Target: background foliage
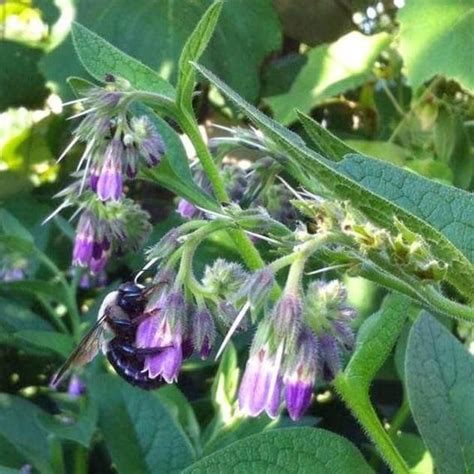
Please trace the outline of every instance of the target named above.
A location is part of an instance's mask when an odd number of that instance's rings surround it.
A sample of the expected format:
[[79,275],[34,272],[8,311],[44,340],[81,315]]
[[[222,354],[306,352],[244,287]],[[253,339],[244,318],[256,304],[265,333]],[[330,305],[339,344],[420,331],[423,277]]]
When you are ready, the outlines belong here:
[[[0,219],[0,471],[13,473],[26,466],[38,472],[220,472],[224,469],[294,471],[320,467],[322,472],[385,472],[383,461],[338,396],[357,386],[360,404],[370,399],[389,436],[414,472],[470,472],[474,469],[472,389],[473,361],[467,349],[472,340],[472,326],[423,312],[406,297],[390,295],[363,278],[347,278],[351,303],[359,309],[358,350],[336,387],[320,385],[310,413],[296,427],[284,414],[276,421],[265,418],[243,419],[234,412],[237,384],[250,336],[238,338],[219,363],[189,360],[178,384],[149,393],[132,388],[106,370],[103,360],[96,360],[81,376],[88,393],[78,398],[48,388],[49,377],[73,347],[80,331],[69,326],[68,314],[76,314],[81,329],[91,325],[103,296],[144,264],[141,254],[127,255],[111,263],[103,280],[89,280],[69,268],[73,227],[63,216],[42,227],[41,223],[56,204],[51,197],[64,186],[75,165],[73,156],[58,165],[54,161],[68,143],[72,126],[61,103],[75,97],[66,79],[71,76],[100,79],[113,62],[135,83],[152,83],[173,93],[157,75],[177,84],[179,58],[185,42],[211,2],[164,0],[115,1],[90,0],[7,1],[0,4],[0,197],[2,204]],[[471,193],[473,186],[474,75],[470,55],[474,8],[469,0],[442,0],[395,2],[345,1],[227,0],[201,63],[248,101],[247,114],[268,123],[249,107],[253,105],[306,137],[321,154],[334,160],[332,170],[360,185],[359,195],[351,188],[347,198],[365,200],[370,190],[427,222],[439,255],[472,263],[474,207]],[[225,86],[199,78],[199,93],[193,103],[201,123],[247,124]],[[154,229],[149,244],[180,221],[174,212],[174,196],[142,180],[129,191],[153,216]],[[73,18],[146,66],[140,67],[117,51],[114,57],[98,39],[96,54],[82,52],[83,67],[70,39]],[[198,253],[198,271],[215,256],[235,256],[235,247],[224,238],[215,238]],[[167,173],[182,179],[173,192],[200,194],[178,163],[184,151],[177,140]],[[75,26],[75,46],[81,51],[81,30],[85,46],[90,47],[87,31]],[[310,116],[343,140],[339,142],[312,125]],[[381,163],[356,156],[340,161],[345,154],[357,152],[381,159]],[[157,124],[162,133],[176,139],[168,123]],[[414,172],[403,175],[383,161]],[[381,202],[366,202],[375,216]],[[380,335],[381,347],[370,346],[374,334]],[[466,272],[465,292],[472,291],[472,282]],[[469,193],[445,187],[447,183]]]

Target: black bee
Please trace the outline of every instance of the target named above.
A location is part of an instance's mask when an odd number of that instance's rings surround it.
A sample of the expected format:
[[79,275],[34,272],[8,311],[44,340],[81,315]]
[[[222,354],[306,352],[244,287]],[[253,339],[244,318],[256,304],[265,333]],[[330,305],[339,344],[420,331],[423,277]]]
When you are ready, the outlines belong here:
[[[147,315],[143,315],[147,299],[147,295],[154,287],[146,289],[133,283],[125,283],[120,286],[118,290],[110,293],[105,297],[99,310],[97,321],[73,351],[59,370],[53,377],[52,386],[58,386],[71,367],[84,365],[94,359],[101,348],[111,364],[119,375],[131,384],[147,390],[157,388],[164,383],[160,377],[152,379],[147,374],[142,372],[145,356],[159,354],[164,348],[138,348],[134,345],[137,328]],[[106,340],[103,333],[106,329],[113,334],[112,339]]]

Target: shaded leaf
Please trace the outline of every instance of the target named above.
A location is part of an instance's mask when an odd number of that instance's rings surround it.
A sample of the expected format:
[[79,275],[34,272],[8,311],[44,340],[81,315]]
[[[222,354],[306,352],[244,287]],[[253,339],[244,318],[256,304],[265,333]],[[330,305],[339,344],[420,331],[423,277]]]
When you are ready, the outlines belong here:
[[129,472],[152,473],[157,471],[165,473],[177,473],[192,462],[193,450],[191,443],[178,423],[155,394],[135,388],[114,376],[102,374],[89,380],[88,386],[99,407],[99,425],[102,432],[113,462],[119,472]]
[[409,466],[411,474],[433,474],[434,471],[433,460],[430,454],[427,450],[422,439],[418,436],[411,433],[398,433],[394,441],[397,448],[401,453]]
[[78,414],[67,412],[63,412],[59,415],[53,416],[46,413],[39,413],[38,418],[39,424],[47,431],[62,439],[74,441],[80,444],[86,448],[90,446],[91,440],[96,430],[98,416],[97,405],[89,398],[84,397],[81,401],[81,406]]
[[[370,76],[373,64],[380,53],[390,42],[390,36],[384,32],[369,37],[358,32],[351,32],[332,44],[319,46],[307,52],[307,61],[299,70],[289,90],[283,94],[264,99],[272,110],[275,119],[285,124],[293,122],[297,117],[295,109],[299,109],[304,112],[308,112],[316,105],[333,96],[362,85]],[[268,75],[269,88],[275,88],[271,81],[279,81],[281,72],[275,73],[270,68]]]
[[474,360],[464,347],[436,319],[425,313],[415,322],[409,335],[405,367],[408,398],[413,416],[421,435],[435,462],[436,467],[439,472],[456,474],[474,472],[474,406],[472,402],[472,396],[474,392]]
[[42,429],[36,421],[36,417],[43,411],[32,403],[19,397],[6,394],[0,394],[0,435],[13,445],[18,452],[20,453],[41,472],[48,473],[52,472],[49,462],[49,447],[47,439],[47,432]]
[[19,107],[24,106],[30,108],[41,108],[48,94],[48,91],[45,86],[45,81],[38,69],[38,62],[42,56],[42,51],[13,41],[2,40],[0,43],[0,56],[2,59],[2,66],[0,69],[0,111],[4,110],[10,107]]
[[408,79],[413,87],[417,87],[437,74],[444,75],[449,78],[455,79],[472,93],[474,93],[474,73],[471,48],[465,46],[472,42],[472,27],[474,20],[474,7],[471,0],[452,0],[448,3],[444,0],[418,0],[409,2],[398,12],[398,20],[400,24],[400,51],[406,66]]
[[403,328],[409,312],[413,310],[410,299],[397,293],[394,293],[386,297],[380,310],[376,313],[365,320],[359,331],[355,351],[349,363],[344,371],[348,381],[356,383],[359,387],[362,385],[367,387],[374,378],[391,352]]

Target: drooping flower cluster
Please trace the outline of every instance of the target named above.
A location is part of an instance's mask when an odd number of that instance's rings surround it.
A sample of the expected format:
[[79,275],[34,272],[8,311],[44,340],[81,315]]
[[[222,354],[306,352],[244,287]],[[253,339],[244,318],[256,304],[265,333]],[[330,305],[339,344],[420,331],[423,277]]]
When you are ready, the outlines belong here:
[[[76,169],[76,181],[58,196],[64,199],[60,209],[69,205],[78,205],[82,212],[78,222],[76,239],[73,252],[73,264],[89,268],[93,274],[101,271],[112,253],[136,246],[128,241],[130,237],[128,227],[132,212],[138,211],[135,221],[140,220],[138,227],[148,230],[147,215],[124,198],[124,178],[134,178],[137,174],[141,163],[148,167],[158,164],[165,151],[165,146],[152,117],[144,114],[138,115],[131,110],[129,97],[134,93],[127,81],[108,75],[105,87],[92,86],[85,91],[84,97],[74,102],[82,103],[85,110],[72,117],[84,117],[74,132],[74,138],[59,159],[63,158],[76,143],[84,143],[84,151]],[[90,213],[90,208],[94,208],[95,212]]]
[[100,273],[113,253],[120,254],[130,250],[136,250],[142,245],[150,230],[150,225],[148,221],[148,214],[132,201],[126,198],[119,203],[110,203],[106,206],[95,200],[87,200],[79,220],[73,250],[73,265],[89,268],[95,274]]
[[[309,284],[304,298],[286,291],[271,308],[267,310],[263,320],[257,328],[239,391],[239,403],[243,412],[252,416],[257,416],[264,411],[271,417],[276,417],[284,399],[290,417],[295,420],[300,418],[309,406],[315,383],[318,377],[331,381],[342,367],[342,354],[353,349],[354,337],[350,324],[355,315],[354,311],[345,304],[346,296],[340,281],[326,283],[318,281]],[[259,278],[263,280],[261,270]]]

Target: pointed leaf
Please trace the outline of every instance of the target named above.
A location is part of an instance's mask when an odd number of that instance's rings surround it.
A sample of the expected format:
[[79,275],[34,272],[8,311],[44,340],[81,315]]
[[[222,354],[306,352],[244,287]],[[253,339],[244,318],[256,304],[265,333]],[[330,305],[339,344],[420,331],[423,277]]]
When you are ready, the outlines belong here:
[[177,100],[182,110],[187,110],[192,111],[192,94],[194,89],[195,77],[195,72],[190,62],[198,60],[205,50],[211,38],[217,23],[223,5],[223,1],[217,1],[211,5],[205,13],[188,39],[184,47],[179,60],[179,68],[177,88]]
[[[401,206],[389,201],[385,196],[379,194],[380,190],[370,190],[356,178],[352,179],[343,169],[339,169],[337,164],[326,159],[306,146],[300,137],[273,120],[245,101],[211,72],[202,66],[196,65],[197,69],[233,102],[243,110],[246,114],[279,148],[283,153],[291,157],[289,163],[295,163],[306,171],[312,178],[305,180],[304,185],[318,193],[318,181],[331,190],[341,199],[347,199],[362,211],[377,224],[390,229],[394,229],[394,216],[398,217],[407,227],[423,236],[431,246],[433,252],[437,258],[448,263],[447,279],[461,291],[467,295],[471,294],[474,277],[474,267],[455,245],[428,223],[412,213],[406,207],[406,201],[410,202],[410,195],[404,198]],[[399,170],[390,165],[366,158],[365,160],[358,155],[356,161],[366,163],[370,161],[377,162],[378,166],[390,167],[389,170]],[[403,184],[409,173],[405,172],[395,177],[397,183]],[[474,213],[474,206],[470,206],[466,210],[463,206],[461,213]],[[296,177],[300,179],[305,175],[300,173]],[[448,199],[446,206],[451,205]],[[463,240],[468,237],[463,235]]]
[[433,317],[426,313],[416,321],[411,330],[408,341],[405,371],[408,397],[413,416],[426,445],[434,459],[437,471],[449,474],[470,473],[474,471],[474,406],[472,399],[474,392],[474,358],[448,330]]

